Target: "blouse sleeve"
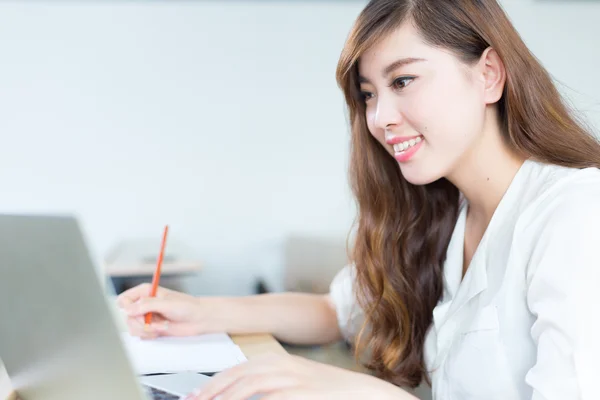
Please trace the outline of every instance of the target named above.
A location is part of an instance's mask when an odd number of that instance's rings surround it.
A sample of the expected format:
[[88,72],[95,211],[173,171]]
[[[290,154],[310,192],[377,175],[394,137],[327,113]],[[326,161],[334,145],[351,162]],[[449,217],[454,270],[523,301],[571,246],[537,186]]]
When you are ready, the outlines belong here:
[[330,290],[329,295],[336,312],[338,324],[344,338],[351,342],[359,332],[363,319],[363,315],[362,311],[357,303],[354,290],[355,268],[353,265],[348,265],[338,272],[330,285]]
[[560,199],[555,199],[551,210],[542,210],[538,218],[544,222],[536,237],[527,272],[527,304],[534,317],[531,335],[537,349],[537,360],[526,376],[526,382],[532,389],[532,400],[553,400],[574,399],[587,400],[600,399],[600,240],[600,190],[588,191],[584,189],[585,195],[572,193]]

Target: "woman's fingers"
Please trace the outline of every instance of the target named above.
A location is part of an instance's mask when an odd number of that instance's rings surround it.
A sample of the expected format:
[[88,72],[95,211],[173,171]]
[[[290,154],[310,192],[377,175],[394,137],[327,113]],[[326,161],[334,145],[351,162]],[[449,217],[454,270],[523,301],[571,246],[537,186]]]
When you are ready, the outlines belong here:
[[280,391],[286,388],[291,387],[297,384],[297,380],[292,376],[284,374],[270,373],[269,374],[251,375],[239,379],[218,395],[220,400],[246,400],[254,395],[261,394],[267,394],[276,391]]
[[[191,398],[199,400],[212,400],[216,397],[224,395],[223,399],[227,399],[229,394],[229,390],[233,390],[233,396],[237,396],[245,393],[249,390],[254,393],[258,393],[262,390],[272,390],[279,385],[290,385],[294,380],[294,376],[289,374],[285,365],[286,359],[282,357],[274,355],[269,355],[249,361],[248,361],[228,369],[214,376],[212,380],[205,386],[197,396]],[[244,388],[247,383],[248,388]],[[244,380],[245,383],[239,383]],[[232,397],[233,400],[238,397]]]
[[139,300],[124,307],[126,313],[131,317],[135,317],[142,316],[148,313],[157,313],[162,315],[167,318],[169,315],[177,312],[176,306],[168,299],[152,297],[147,297],[145,298],[140,298]]
[[148,297],[150,294],[151,285],[147,283],[144,283],[129,289],[120,294],[117,298],[117,303],[120,307],[124,308],[136,302],[140,299],[144,297]]
[[224,392],[224,390],[249,373],[247,368],[247,364],[253,364],[250,362],[246,362],[236,366],[222,372],[214,376],[208,384],[202,388],[202,389],[197,395],[190,397],[190,399],[197,400],[212,400],[219,395]]
[[311,392],[307,390],[303,389],[296,388],[292,388],[280,391],[274,391],[262,397],[261,396],[261,400],[308,400],[315,396],[311,396]]
[[144,322],[139,320],[135,318],[128,318],[127,321],[128,330],[131,335],[139,337],[143,339],[153,339],[159,336],[159,333],[154,329],[146,327]]
[[167,320],[157,315],[153,319],[150,325],[146,325],[143,315],[140,317],[128,318],[127,321],[128,330],[131,335],[146,339],[152,339],[161,336],[166,336],[171,328],[172,324]]

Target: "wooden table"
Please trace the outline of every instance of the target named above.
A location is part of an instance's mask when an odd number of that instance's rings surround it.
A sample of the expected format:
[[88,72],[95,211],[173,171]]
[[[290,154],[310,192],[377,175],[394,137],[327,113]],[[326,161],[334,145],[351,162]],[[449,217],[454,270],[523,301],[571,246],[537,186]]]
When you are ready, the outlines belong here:
[[257,334],[255,335],[232,335],[233,340],[240,348],[246,357],[249,359],[268,353],[279,353],[284,354],[287,352],[271,334]]
[[[251,359],[262,354],[269,353],[285,353],[285,349],[269,334],[258,334],[254,335],[233,335],[232,338],[235,343],[239,346],[247,358]],[[13,400],[17,400],[17,395],[12,390],[8,376],[2,364],[0,362],[0,399]]]

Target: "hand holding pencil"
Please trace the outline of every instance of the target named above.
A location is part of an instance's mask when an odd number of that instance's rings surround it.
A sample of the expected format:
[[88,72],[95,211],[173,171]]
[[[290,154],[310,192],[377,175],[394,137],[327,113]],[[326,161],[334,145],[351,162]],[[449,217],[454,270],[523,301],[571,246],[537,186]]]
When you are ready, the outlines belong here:
[[[160,279],[162,265],[164,257],[164,254],[168,232],[168,225],[166,225],[164,229],[160,250],[155,271],[153,277],[151,289],[150,293],[150,297],[156,297],[158,287]],[[152,319],[152,313],[148,312],[145,316],[145,329],[149,330]]]
[[225,299],[215,298],[197,298],[193,296],[164,288],[159,286],[162,265],[168,232],[168,225],[164,231],[154,276],[151,284],[146,283],[127,290],[118,296],[117,303],[128,315],[127,324],[130,334],[146,339],[151,339],[161,336],[190,336],[205,333],[222,332],[228,330],[224,318],[231,310],[230,304]]

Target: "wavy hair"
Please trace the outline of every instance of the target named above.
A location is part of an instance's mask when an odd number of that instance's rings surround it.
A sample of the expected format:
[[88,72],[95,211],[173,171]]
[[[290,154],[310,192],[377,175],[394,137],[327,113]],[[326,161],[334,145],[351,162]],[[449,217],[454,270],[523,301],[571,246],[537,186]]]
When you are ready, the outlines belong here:
[[432,312],[443,292],[443,268],[450,239],[458,216],[459,190],[445,178],[426,185],[412,185],[403,178],[397,163],[369,133],[365,116],[365,105],[360,95],[358,76],[358,61],[364,51],[400,27],[406,21],[411,21],[428,44],[449,50],[465,63],[470,65],[477,62],[487,48],[492,47],[503,61],[507,75],[503,96],[496,104],[506,142],[515,154],[547,163],[580,168],[592,166],[600,167],[600,144],[571,113],[561,97],[548,73],[528,49],[496,0],[374,0],[369,2],[358,18],[348,37],[337,67],[337,80],[347,102],[351,132],[350,179],[358,210],[351,258],[356,268],[356,296],[365,314],[365,323],[356,341],[357,356],[368,354],[364,364],[382,378],[399,385],[415,387],[427,376],[423,354],[425,336],[432,322]]

